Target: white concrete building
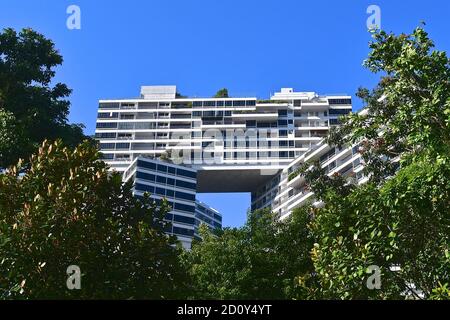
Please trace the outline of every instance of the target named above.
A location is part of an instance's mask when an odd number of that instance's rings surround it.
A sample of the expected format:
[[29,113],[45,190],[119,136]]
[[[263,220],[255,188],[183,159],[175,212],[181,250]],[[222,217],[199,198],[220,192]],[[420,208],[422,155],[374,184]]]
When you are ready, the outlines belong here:
[[175,86],[143,86],[141,90],[141,97],[133,99],[100,100],[96,133],[104,159],[113,169],[122,172],[138,157],[157,158],[164,154],[169,154],[174,161],[197,170],[197,192],[253,192],[276,176],[294,160],[302,156],[325,136],[331,126],[338,124],[338,117],[351,111],[351,97],[346,95],[334,95],[320,96],[313,92],[296,92],[291,88],[283,88],[268,100],[260,100],[255,97],[231,98],[186,98],[178,95]]

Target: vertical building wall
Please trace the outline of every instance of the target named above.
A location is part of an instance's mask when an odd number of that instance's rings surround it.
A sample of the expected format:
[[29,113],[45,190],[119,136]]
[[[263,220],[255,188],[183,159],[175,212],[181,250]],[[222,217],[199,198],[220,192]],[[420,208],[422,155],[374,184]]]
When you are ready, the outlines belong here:
[[124,181],[134,181],[133,188],[135,196],[142,196],[146,192],[159,204],[165,197],[172,209],[165,219],[171,222],[170,229],[166,230],[166,233],[176,235],[185,248],[190,248],[192,240],[194,237],[196,221],[196,170],[153,159],[149,159],[144,157],[138,157],[124,173]]

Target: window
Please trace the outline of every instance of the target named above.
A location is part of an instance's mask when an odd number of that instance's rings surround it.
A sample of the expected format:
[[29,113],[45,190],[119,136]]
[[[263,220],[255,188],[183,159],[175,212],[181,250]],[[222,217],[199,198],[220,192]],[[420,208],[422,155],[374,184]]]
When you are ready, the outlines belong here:
[[251,128],[257,127],[256,126],[256,121],[254,120],[247,120],[246,123],[246,127]]
[[112,128],[116,129],[117,127],[117,123],[113,122],[106,122],[104,123],[97,123],[96,126],[98,128]]
[[168,173],[171,174],[175,175],[176,173],[176,168],[172,167],[169,166],[168,169]]
[[158,163],[157,168],[158,171],[166,173],[167,171],[167,166],[159,164]]
[[332,125],[338,125],[340,123],[339,119],[329,119],[329,124]]
[[139,170],[136,174],[136,178],[141,179],[152,182],[156,181],[155,180],[155,175],[142,172],[139,172]]
[[121,150],[125,149],[129,149],[130,147],[130,143],[117,143],[116,145],[116,149],[121,149]]
[[194,101],[193,103],[193,107],[202,107],[202,101]]
[[174,193],[176,193],[172,190],[166,190],[166,196],[169,197],[173,198],[174,197]]
[[174,226],[173,229],[173,233],[175,234],[187,236],[193,236],[194,234],[194,230],[188,229],[177,227]]
[[351,109],[329,109],[329,115],[345,115],[351,112]]
[[190,201],[195,201],[195,195],[182,192],[176,191],[175,193],[175,197],[178,198]]
[[116,137],[116,133],[96,133],[95,136],[95,138],[100,139],[115,139]]
[[166,177],[158,176],[156,178],[156,182],[162,184],[166,184]]
[[118,103],[100,103],[99,105],[99,109],[119,109],[120,104]]
[[178,203],[174,203],[174,209],[177,210],[184,211],[188,212],[195,213],[195,206],[191,206],[183,204]]
[[216,102],[214,101],[204,101],[203,104],[204,107],[215,107]]
[[138,167],[142,167],[147,169],[156,170],[156,164],[151,162],[149,162],[138,160],[137,165]]
[[111,150],[115,149],[115,144],[113,143],[101,143],[100,145],[100,149],[103,150]]
[[332,105],[351,105],[351,99],[328,99],[329,104]]
[[98,113],[98,118],[101,119],[116,119],[118,118],[118,114],[117,112],[111,113],[105,112],[107,113]]
[[176,180],[176,186],[179,187],[188,189],[192,189],[195,190],[196,188],[196,184],[194,183],[192,183],[180,180]]
[[177,175],[193,178],[196,178],[197,175],[196,172],[192,172],[192,171],[185,170],[178,168],[177,171]]
[[233,106],[237,107],[241,107],[245,106],[245,101],[234,101],[233,104]]
[[156,187],[155,190],[155,194],[159,195],[164,197],[165,195],[165,190],[164,188]]
[[114,159],[114,154],[102,154],[101,157],[101,159],[106,160],[110,160]]
[[195,223],[195,219],[190,217],[187,217],[179,215],[174,215],[173,217],[173,221],[174,221],[187,224],[193,225]]
[[139,191],[145,192],[154,193],[154,188],[153,186],[143,185],[145,184],[136,183],[135,185],[135,189]]

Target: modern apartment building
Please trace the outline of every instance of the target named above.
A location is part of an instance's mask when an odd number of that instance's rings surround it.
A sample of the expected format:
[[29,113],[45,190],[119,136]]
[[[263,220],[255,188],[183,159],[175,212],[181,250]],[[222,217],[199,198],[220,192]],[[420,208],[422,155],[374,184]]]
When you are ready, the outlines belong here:
[[205,223],[209,228],[221,228],[222,217],[218,211],[211,208],[202,202],[196,201],[197,173],[195,169],[169,163],[154,159],[138,156],[125,171],[123,177],[124,182],[133,181],[133,192],[135,196],[142,197],[146,191],[149,193],[151,198],[160,206],[162,199],[166,199],[172,210],[166,215],[165,219],[171,222],[166,231],[169,234],[176,235],[179,240],[185,248],[190,248],[192,240],[198,236],[198,228],[201,223]]
[[273,212],[277,214],[280,219],[285,219],[291,214],[292,210],[305,204],[309,201],[315,201],[312,193],[305,185],[305,179],[299,172],[300,167],[305,163],[313,163],[318,161],[327,174],[330,176],[337,173],[345,177],[351,177],[355,183],[363,183],[368,180],[363,174],[363,161],[357,145],[340,148],[330,146],[321,140],[306,153],[294,161],[271,180],[252,193],[252,210],[260,209],[270,207]]
[[205,224],[207,226],[211,229],[222,229],[222,216],[217,210],[202,202],[198,200],[196,202],[195,219],[194,236],[199,238],[199,228],[201,224]]
[[272,95],[269,100],[260,100],[255,97],[211,98],[188,98],[178,95],[175,86],[143,86],[139,99],[99,100],[99,106],[96,133],[104,159],[113,169],[122,172],[141,155],[150,158],[157,158],[163,155],[170,156],[175,163],[182,164],[197,171],[197,192],[253,192],[275,177],[293,161],[301,157],[326,135],[330,127],[339,124],[338,116],[351,112],[351,97],[346,95],[328,95],[320,96],[313,92],[296,92],[290,88],[284,88]]
[[[304,205],[309,202],[313,202],[314,206],[321,204],[314,199],[314,194],[307,188],[304,176],[300,174],[300,168],[306,163],[319,163],[329,176],[336,174],[348,178],[349,182],[356,184],[361,184],[368,181],[369,177],[364,175],[364,161],[360,152],[360,145],[356,144],[340,147],[330,146],[322,140],[300,157],[291,162],[289,165],[273,178],[252,193],[252,202],[251,209],[255,210],[269,207],[282,220],[288,217],[294,209]],[[394,168],[398,168],[400,156],[392,159],[383,159],[394,163]],[[368,112],[366,108],[358,113],[362,115]]]

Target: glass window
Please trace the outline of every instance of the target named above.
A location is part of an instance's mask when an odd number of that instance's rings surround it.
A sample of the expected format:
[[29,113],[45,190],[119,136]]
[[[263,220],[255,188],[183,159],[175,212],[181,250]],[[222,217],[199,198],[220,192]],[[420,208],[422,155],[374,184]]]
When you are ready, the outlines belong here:
[[116,133],[111,133],[107,132],[109,133],[97,133],[95,134],[95,138],[100,139],[115,139],[116,137]]
[[176,173],[176,168],[172,167],[169,166],[168,169],[168,173],[173,174],[175,175]]
[[152,174],[150,174],[138,171],[136,175],[136,178],[142,179],[147,181],[154,182],[155,180],[155,176]]
[[168,190],[170,189],[166,190],[166,196],[168,197],[172,197],[173,198],[174,197],[174,193],[176,193],[172,190]]
[[156,186],[155,191],[156,194],[161,196],[165,196],[165,190],[166,189],[157,187]]
[[101,143],[99,147],[100,147],[101,150],[111,150],[115,149],[115,144],[113,143]]
[[155,170],[156,168],[156,164],[152,162],[149,162],[138,160],[137,165],[138,167],[142,167],[148,169]]
[[195,213],[195,206],[191,206],[183,204],[178,203],[174,203],[174,209],[177,210],[184,211],[188,212]]
[[163,173],[167,172],[167,166],[159,164],[157,166],[157,170],[161,172],[165,172]]
[[98,123],[96,124],[96,128],[112,128],[116,129],[117,127],[117,123],[113,122],[115,123],[109,122],[105,122],[103,123]]
[[195,223],[195,219],[190,217],[187,217],[179,215],[174,215],[174,221],[182,223],[189,224],[193,225]]
[[166,177],[158,176],[156,178],[156,182],[162,184],[166,184]]
[[204,101],[203,106],[206,107],[215,107],[216,102],[214,101]]
[[177,171],[177,175],[193,178],[196,178],[196,172],[192,172],[192,171],[185,170],[178,168]]
[[173,226],[173,233],[176,234],[187,236],[193,236],[194,234],[194,230],[182,228]]
[[196,184],[194,183],[192,183],[180,180],[176,180],[176,186],[179,187],[184,188],[191,189],[195,190],[196,188]]
[[130,147],[130,143],[117,143],[116,145],[116,149],[129,149]]
[[145,192],[154,193],[154,188],[153,186],[143,185],[145,184],[136,183],[135,185],[135,189],[140,191]]

